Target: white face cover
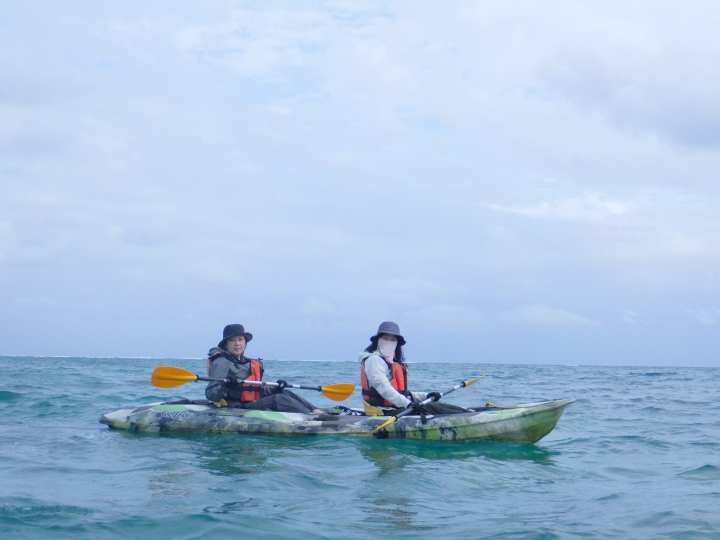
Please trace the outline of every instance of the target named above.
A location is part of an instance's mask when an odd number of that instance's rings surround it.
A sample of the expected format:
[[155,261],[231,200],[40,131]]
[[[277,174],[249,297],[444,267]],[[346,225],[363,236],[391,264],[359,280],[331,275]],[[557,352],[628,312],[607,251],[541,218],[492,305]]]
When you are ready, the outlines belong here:
[[390,340],[386,338],[382,337],[378,339],[378,347],[380,352],[384,357],[389,359],[394,357],[395,352],[397,345],[397,340]]

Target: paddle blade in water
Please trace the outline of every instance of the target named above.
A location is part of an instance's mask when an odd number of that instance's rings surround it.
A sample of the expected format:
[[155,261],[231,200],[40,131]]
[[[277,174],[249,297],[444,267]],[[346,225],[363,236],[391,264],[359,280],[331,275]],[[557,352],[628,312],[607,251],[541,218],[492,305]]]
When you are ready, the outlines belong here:
[[189,371],[181,368],[169,366],[160,366],[154,370],[151,379],[153,385],[160,388],[171,388],[179,386],[188,382],[197,380],[197,376]]
[[355,390],[355,385],[350,383],[338,383],[321,387],[321,392],[330,399],[336,401],[342,401],[348,398]]

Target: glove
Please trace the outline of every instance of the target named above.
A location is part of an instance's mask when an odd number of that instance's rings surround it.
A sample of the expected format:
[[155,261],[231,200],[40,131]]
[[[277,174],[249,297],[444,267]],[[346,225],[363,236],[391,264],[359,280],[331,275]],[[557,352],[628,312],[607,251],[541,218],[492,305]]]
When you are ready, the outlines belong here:
[[442,397],[440,393],[438,392],[430,392],[426,394],[426,399],[432,399],[433,401],[437,401]]
[[237,377],[234,373],[230,373],[227,378],[223,380],[222,386],[230,389],[235,388],[239,386],[239,382]]
[[278,385],[277,389],[278,387],[279,392],[282,392],[288,385],[287,381],[280,379],[282,380],[277,380]]

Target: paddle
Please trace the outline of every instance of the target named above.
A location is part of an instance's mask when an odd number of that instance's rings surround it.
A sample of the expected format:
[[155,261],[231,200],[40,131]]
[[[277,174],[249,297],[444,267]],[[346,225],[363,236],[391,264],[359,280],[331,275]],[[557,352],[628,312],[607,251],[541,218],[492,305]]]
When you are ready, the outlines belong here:
[[[183,368],[168,366],[160,366],[154,370],[151,379],[152,384],[157,387],[164,388],[171,388],[179,386],[192,381],[223,381],[226,379],[221,379],[201,377]],[[315,390],[321,392],[330,399],[336,401],[342,401],[348,398],[354,391],[355,385],[348,383],[340,383],[324,386],[309,386],[293,384],[288,384],[286,388]],[[279,384],[274,382],[268,382],[245,380],[241,384],[250,384],[266,386],[279,386]]]
[[[405,410],[392,417],[380,426],[371,431],[367,436],[370,436],[392,424],[398,419],[411,413],[416,407],[420,407],[433,401],[433,398],[429,398],[422,401],[416,405],[414,404],[409,405]],[[484,377],[486,374],[461,383],[444,392],[439,393],[441,397],[461,388],[469,386]]]

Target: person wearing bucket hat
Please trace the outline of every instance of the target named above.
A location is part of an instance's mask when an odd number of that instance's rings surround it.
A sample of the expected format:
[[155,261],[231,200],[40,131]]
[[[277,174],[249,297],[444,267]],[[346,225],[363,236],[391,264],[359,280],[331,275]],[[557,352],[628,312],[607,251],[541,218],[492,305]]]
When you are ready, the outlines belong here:
[[277,381],[279,386],[273,387],[243,384],[245,380],[262,380],[264,369],[261,359],[247,358],[244,353],[247,345],[253,338],[252,334],[246,332],[242,324],[231,324],[224,327],[222,339],[216,347],[210,349],[207,359],[208,377],[219,380],[209,382],[205,391],[206,397],[217,404],[256,410],[269,410],[281,412],[294,412],[308,414],[322,414],[326,413],[285,388],[288,382],[282,380]]
[[243,336],[246,344],[251,341],[253,337],[251,333],[245,332],[243,325],[239,324],[232,324],[225,326],[223,332],[223,339],[218,343],[218,348],[225,348],[226,341],[234,337]]
[[411,405],[432,397],[435,401],[424,405],[418,412],[424,414],[454,414],[469,411],[464,408],[438,402],[440,394],[436,392],[409,392],[408,387],[408,369],[402,349],[406,342],[397,323],[387,321],[381,323],[376,334],[370,337],[371,344],[360,355],[362,395],[365,412],[370,415],[393,415]]

